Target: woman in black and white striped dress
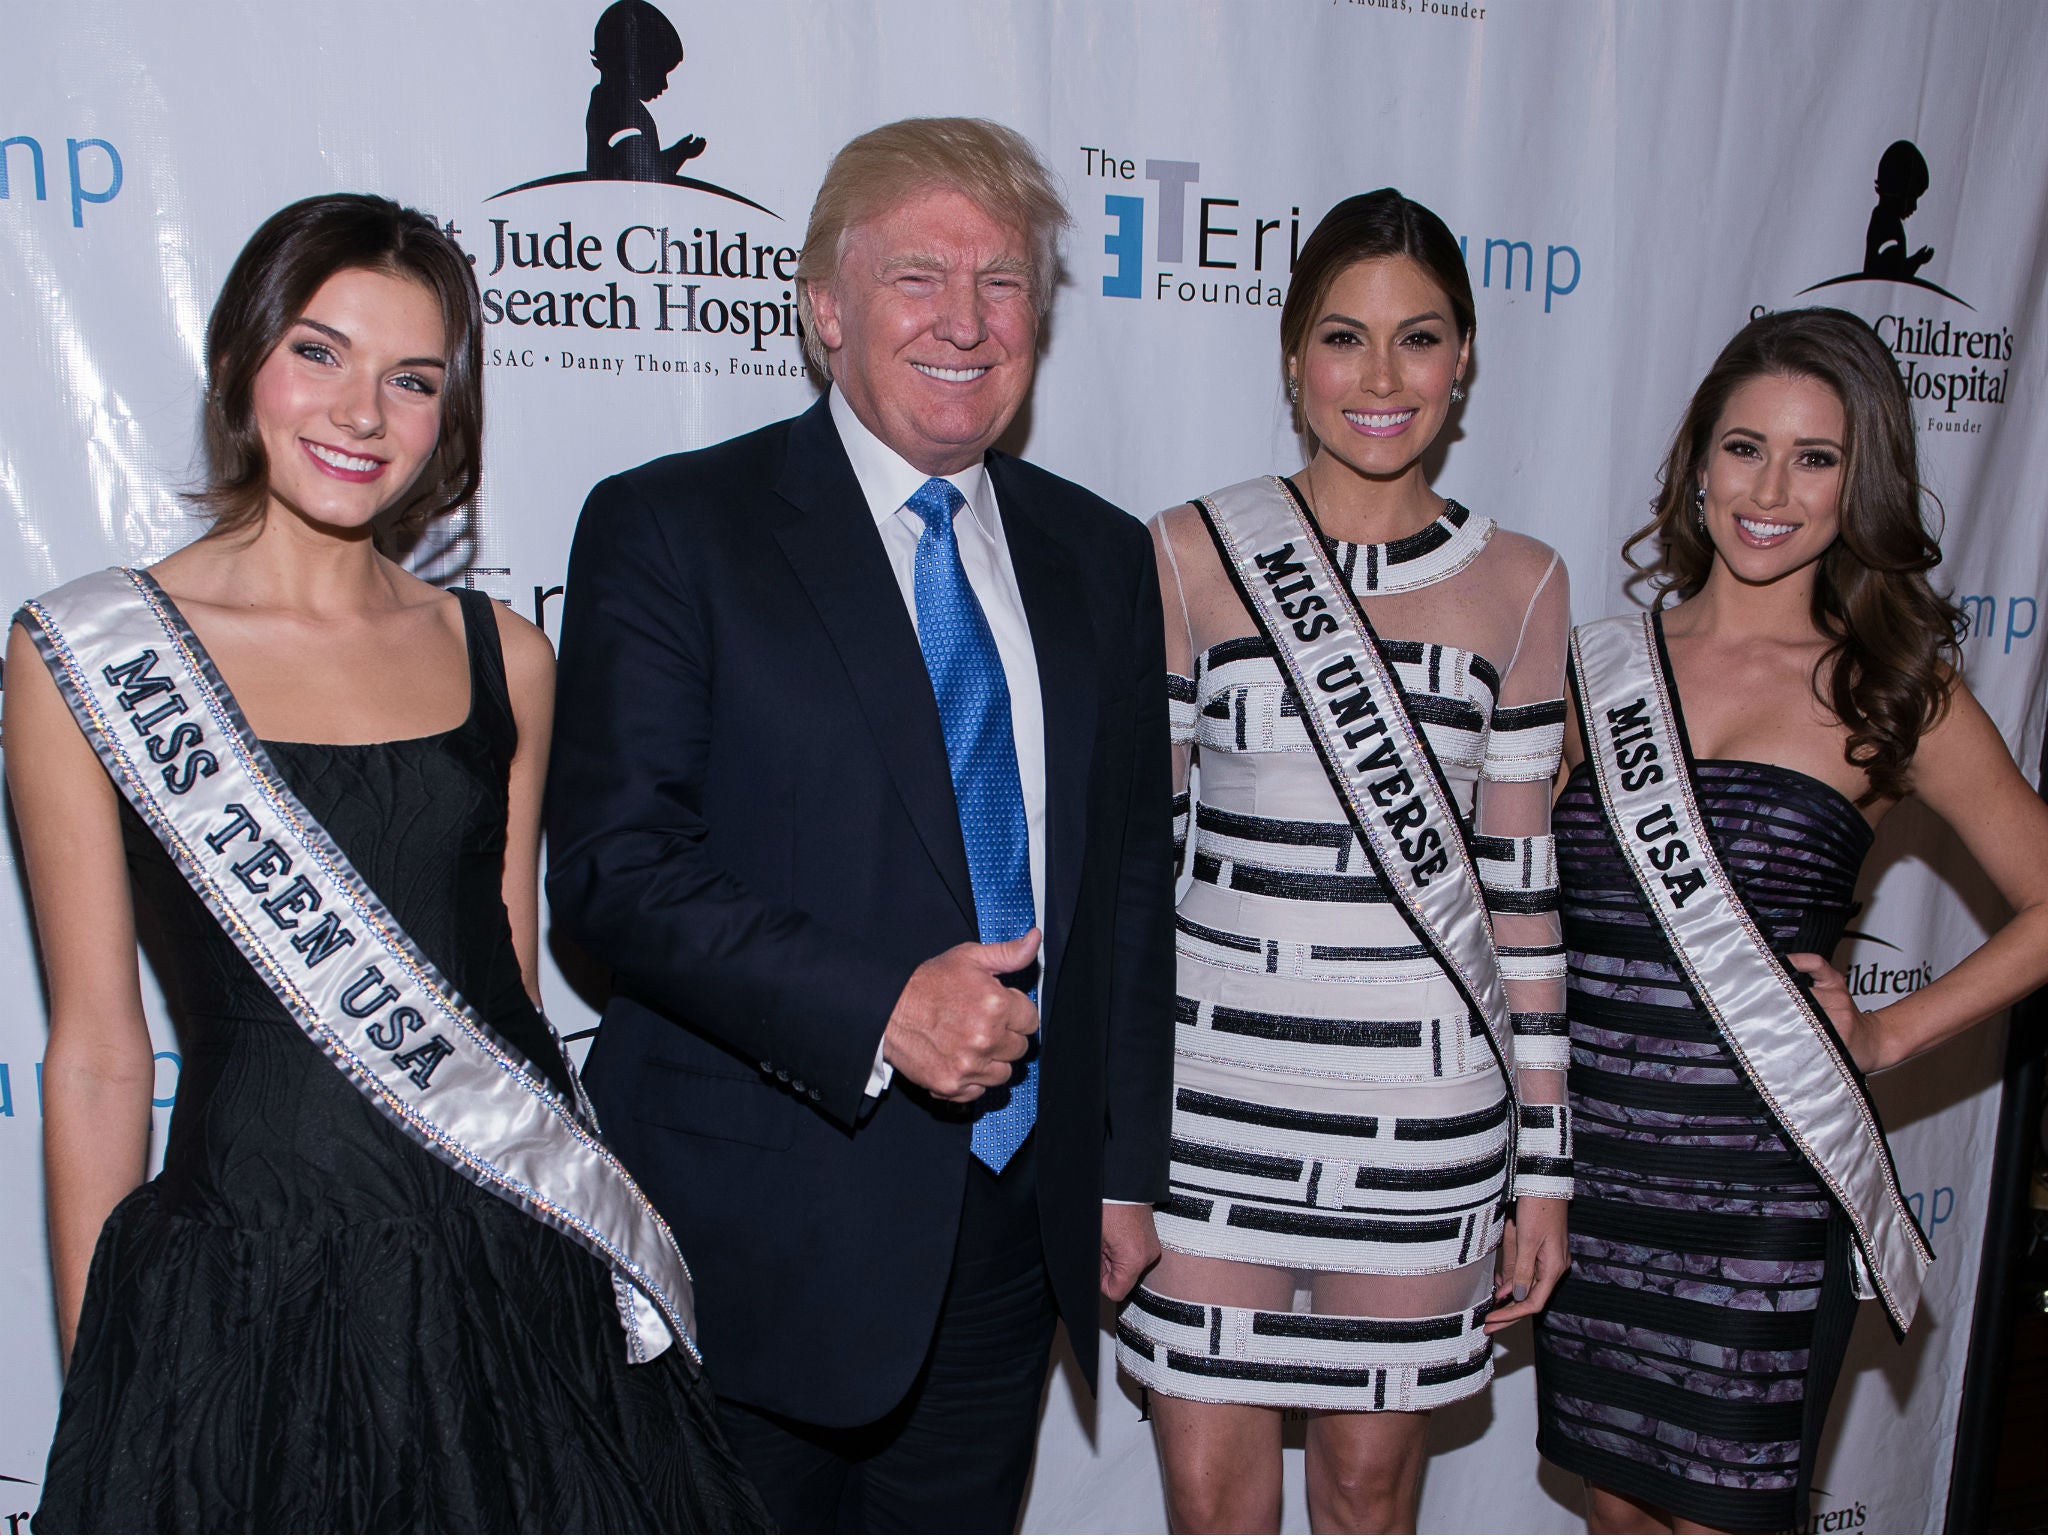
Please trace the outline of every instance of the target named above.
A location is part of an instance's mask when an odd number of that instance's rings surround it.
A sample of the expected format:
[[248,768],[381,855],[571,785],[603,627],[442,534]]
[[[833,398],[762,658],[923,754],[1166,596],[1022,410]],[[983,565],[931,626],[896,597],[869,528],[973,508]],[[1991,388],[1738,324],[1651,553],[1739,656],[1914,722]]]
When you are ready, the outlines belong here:
[[1176,1529],[1276,1529],[1281,1511],[1281,1410],[1309,1409],[1309,1498],[1317,1529],[1412,1529],[1427,1411],[1483,1389],[1492,1373],[1489,1332],[1539,1308],[1562,1269],[1570,1151],[1562,1104],[1567,1049],[1549,805],[1563,729],[1562,683],[1569,624],[1565,570],[1551,550],[1431,492],[1419,461],[1459,398],[1473,324],[1471,290],[1455,240],[1433,214],[1389,189],[1340,203],[1304,246],[1281,323],[1290,397],[1314,454],[1289,482],[1379,639],[1471,837],[1505,981],[1521,1100],[1519,1161],[1508,1081],[1486,1031],[1381,881],[1309,737],[1298,698],[1193,505],[1163,513],[1154,526],[1164,600],[1188,892],[1178,907],[1178,1032],[1171,1197],[1155,1213],[1164,1256],[1121,1316],[1119,1363],[1149,1390]]

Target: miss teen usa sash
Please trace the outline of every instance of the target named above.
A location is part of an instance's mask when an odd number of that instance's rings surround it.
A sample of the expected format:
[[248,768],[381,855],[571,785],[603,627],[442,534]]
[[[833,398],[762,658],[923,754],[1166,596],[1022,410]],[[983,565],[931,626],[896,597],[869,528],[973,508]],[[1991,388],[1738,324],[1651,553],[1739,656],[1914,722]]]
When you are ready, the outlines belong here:
[[679,1339],[694,1360],[692,1280],[664,1221],[601,1141],[579,1082],[568,1103],[482,1020],[409,938],[275,770],[199,642],[157,583],[145,573],[117,568],[83,578],[24,605],[18,614],[113,781],[172,855],[179,869],[301,1029],[376,1109],[461,1176],[577,1241],[611,1267],[630,1361],[647,1362]]
[[1902,1197],[1884,1134],[1858,1076],[1825,1021],[1773,950],[1716,852],[1697,800],[1653,615],[1604,619],[1575,629],[1572,645],[1574,676],[1587,752],[1597,778],[1603,815],[1687,977],[1770,1113],[1831,1193],[1855,1231],[1855,1294],[1881,1298],[1895,1328],[1904,1333],[1915,1313],[1931,1250]]
[[[1507,1083],[1512,1125],[1519,1125],[1509,1013],[1487,905],[1451,795],[1369,622],[1327,556],[1319,533],[1283,480],[1267,476],[1220,491],[1195,502],[1248,609],[1271,644],[1302,708],[1308,734],[1361,842],[1413,931],[1442,965],[1485,1030]],[[1505,1188],[1514,1188],[1512,1164]]]

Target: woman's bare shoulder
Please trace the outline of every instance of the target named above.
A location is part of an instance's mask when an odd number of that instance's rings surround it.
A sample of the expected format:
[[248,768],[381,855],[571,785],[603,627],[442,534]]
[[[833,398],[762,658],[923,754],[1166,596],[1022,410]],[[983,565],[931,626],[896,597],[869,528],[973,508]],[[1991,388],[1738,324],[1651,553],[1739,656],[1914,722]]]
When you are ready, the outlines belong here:
[[543,630],[517,613],[507,603],[493,602],[492,607],[496,619],[501,646],[506,660],[508,678],[516,689],[522,676],[552,679],[556,657],[551,642]]

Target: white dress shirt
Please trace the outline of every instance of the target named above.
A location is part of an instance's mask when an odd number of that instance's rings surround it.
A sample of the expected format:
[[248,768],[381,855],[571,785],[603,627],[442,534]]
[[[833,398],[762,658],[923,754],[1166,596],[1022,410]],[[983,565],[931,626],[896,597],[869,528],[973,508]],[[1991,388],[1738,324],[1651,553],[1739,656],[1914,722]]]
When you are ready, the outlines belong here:
[[[994,489],[983,462],[944,477],[960,491],[966,504],[955,520],[956,542],[966,577],[987,620],[1005,676],[1026,821],[1034,915],[1041,927],[1044,921],[1046,792],[1042,695],[1034,648]],[[912,624],[916,625],[915,554],[926,524],[905,502],[929,479],[870,431],[835,387],[828,396],[831,416],[881,537]],[[871,1098],[886,1088],[894,1073],[879,1049],[866,1091]]]

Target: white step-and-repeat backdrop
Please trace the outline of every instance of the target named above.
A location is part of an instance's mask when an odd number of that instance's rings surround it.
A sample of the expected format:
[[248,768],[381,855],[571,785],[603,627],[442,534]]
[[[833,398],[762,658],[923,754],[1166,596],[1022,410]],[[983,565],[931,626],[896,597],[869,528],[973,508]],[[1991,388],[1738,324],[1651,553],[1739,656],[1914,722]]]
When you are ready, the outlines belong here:
[[[657,454],[709,443],[807,406],[790,281],[810,199],[831,152],[856,131],[907,114],[979,113],[1022,129],[1065,181],[1076,222],[1025,451],[1138,514],[1300,459],[1280,397],[1276,322],[1297,241],[1339,197],[1391,183],[1438,210],[1464,241],[1480,314],[1469,401],[1439,452],[1438,488],[1563,552],[1582,619],[1626,605],[1619,543],[1645,516],[1656,464],[1690,389],[1725,339],[1755,311],[1825,301],[1871,319],[1910,383],[1925,474],[1947,509],[1942,576],[1969,614],[1968,677],[2027,764],[2042,746],[2045,437],[2048,248],[2048,10],[2033,4],[1554,0],[843,0],[660,0],[687,52],[650,108],[667,140],[698,133],[707,145],[675,184],[593,181],[582,173],[599,0],[440,0],[434,5],[16,0],[0,20],[0,588],[12,602],[93,568],[154,560],[197,533],[178,496],[194,480],[203,326],[218,285],[247,233],[276,206],[323,189],[376,190],[431,211],[472,252],[490,318],[487,476],[474,530],[427,553],[441,578],[483,588],[552,630],[575,513],[594,479]],[[1930,1529],[1940,1524],[1983,1224],[2000,1042],[1994,1025],[1880,1086],[1908,1189],[1941,1255],[1918,1326],[1903,1347],[1864,1309],[1807,1530]],[[0,879],[0,1519],[20,1530],[36,1500],[58,1386],[42,1230],[39,1089],[44,1010],[20,880]],[[1942,827],[1907,807],[1883,831],[1844,964],[1867,1006],[1921,986],[1967,952],[2001,908]],[[1430,1529],[1577,1530],[1577,1488],[1535,1458],[1530,1347],[1511,1335],[1491,1393],[1438,1416],[1422,1514]],[[1027,1528],[1160,1529],[1164,1516],[1152,1446],[1131,1394],[1112,1383],[1091,1406],[1069,1369],[1050,1388]],[[1929,258],[1911,284],[1862,275],[1879,157],[1904,139],[1925,159],[1925,193],[1895,212]],[[167,1115],[181,1068],[174,1031],[159,1020],[158,1106]],[[565,1031],[589,1027],[589,1005],[557,974],[549,1007]],[[1288,1518],[1305,1527],[1296,1462]]]

